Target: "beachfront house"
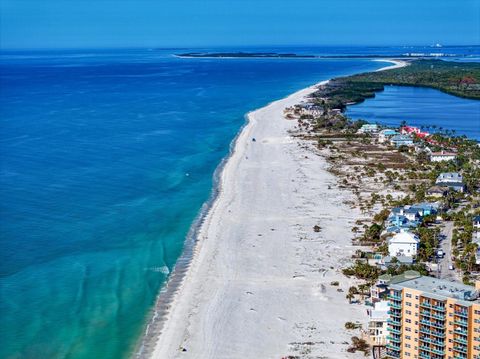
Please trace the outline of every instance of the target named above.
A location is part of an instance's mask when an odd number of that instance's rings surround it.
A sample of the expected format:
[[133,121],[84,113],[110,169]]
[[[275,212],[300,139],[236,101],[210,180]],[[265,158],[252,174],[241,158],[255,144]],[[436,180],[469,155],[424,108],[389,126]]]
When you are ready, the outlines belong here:
[[392,129],[383,129],[385,130],[381,130],[378,135],[378,140],[380,143],[384,143],[388,141],[392,137],[398,135],[398,132]]
[[403,215],[404,211],[404,207],[402,206],[400,207],[395,207],[391,210],[391,214],[389,215]]
[[436,185],[438,186],[442,186],[447,187],[454,190],[455,191],[460,192],[464,192],[465,188],[462,175],[458,173],[453,172],[451,173],[442,173],[437,177],[436,181]]
[[392,212],[387,219],[386,222],[387,225],[395,226],[399,226],[403,225],[408,222],[408,219],[404,216],[400,214],[396,214]]
[[419,211],[415,208],[413,207],[409,207],[404,210],[404,216],[410,221],[415,221],[419,219],[420,217]]
[[430,161],[433,162],[452,161],[456,160],[457,154],[453,152],[446,152],[442,150],[441,152],[432,152],[430,155]]
[[369,133],[377,133],[378,131],[378,125],[376,124],[365,124],[361,126],[361,128],[356,132],[360,134]]
[[382,258],[382,260],[376,265],[382,270],[386,270],[391,267],[397,267],[401,265],[411,266],[414,262],[414,261],[413,257],[409,256],[386,256]]
[[[424,203],[419,203],[408,206],[398,207],[394,207],[391,212],[387,218],[385,225],[387,233],[399,232],[403,229],[413,228],[418,226],[421,222],[423,217],[433,214],[437,214],[439,209],[438,203],[422,202]],[[396,231],[397,228],[401,230]]]
[[412,220],[408,218],[405,215],[405,209],[404,211],[402,207],[402,214],[399,214],[393,211],[390,214],[387,218],[386,223],[386,227],[391,226],[395,226],[404,227],[402,226],[410,227],[409,222],[416,222],[420,223],[416,219]]
[[420,138],[425,138],[429,136],[429,133],[427,132],[422,131],[420,128],[411,126],[404,126],[400,129],[400,133],[406,135],[414,135]]
[[437,214],[439,210],[439,204],[437,203],[421,202],[423,203],[419,203],[411,205],[410,208],[411,209],[417,212],[420,217],[423,217],[434,214]]
[[407,146],[413,146],[413,140],[411,137],[404,135],[395,135],[390,139],[390,143],[396,147]]
[[474,230],[479,231],[480,231],[480,215],[478,216],[474,216],[473,219],[473,226]]
[[432,186],[426,191],[426,195],[430,197],[442,198],[443,197],[447,195],[448,193],[449,188],[445,186]]
[[396,234],[388,240],[388,251],[390,256],[396,256],[394,257],[405,256],[411,257],[416,256],[420,241],[419,237],[414,234],[410,232],[401,232]]
[[388,319],[390,318],[389,311],[389,301],[387,300],[375,302],[373,309],[369,310],[368,329],[368,338],[371,346],[382,346],[386,345],[387,341],[387,335],[389,335],[388,328]]
[[385,274],[380,276],[379,275],[377,282],[373,285],[371,286],[370,290],[370,294],[372,302],[374,303],[386,298],[388,293],[388,285],[392,277],[393,276],[389,274]]

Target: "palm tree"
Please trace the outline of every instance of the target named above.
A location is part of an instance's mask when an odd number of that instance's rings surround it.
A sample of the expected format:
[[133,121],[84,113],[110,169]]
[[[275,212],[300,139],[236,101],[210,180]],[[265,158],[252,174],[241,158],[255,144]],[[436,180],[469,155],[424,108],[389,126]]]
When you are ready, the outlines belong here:
[[350,293],[349,292],[346,296],[346,300],[347,298],[349,302],[349,304],[351,304],[352,300],[354,297],[354,295]]
[[370,287],[369,286],[367,283],[363,283],[359,285],[358,288],[360,292],[361,298],[363,300],[366,293],[365,294],[366,290]]

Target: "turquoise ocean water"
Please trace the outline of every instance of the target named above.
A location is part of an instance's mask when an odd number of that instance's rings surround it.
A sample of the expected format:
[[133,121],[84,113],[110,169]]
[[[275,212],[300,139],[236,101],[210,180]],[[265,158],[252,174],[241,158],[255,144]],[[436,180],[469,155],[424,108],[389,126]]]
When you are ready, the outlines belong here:
[[185,237],[193,220],[212,190],[212,174],[222,158],[228,154],[229,144],[243,124],[245,113],[307,86],[334,76],[375,69],[385,65],[367,60],[199,59],[180,59],[170,56],[171,51],[108,51],[107,52],[3,53],[1,57],[0,210],[0,358],[121,358],[130,355],[141,335],[158,292],[181,252]]

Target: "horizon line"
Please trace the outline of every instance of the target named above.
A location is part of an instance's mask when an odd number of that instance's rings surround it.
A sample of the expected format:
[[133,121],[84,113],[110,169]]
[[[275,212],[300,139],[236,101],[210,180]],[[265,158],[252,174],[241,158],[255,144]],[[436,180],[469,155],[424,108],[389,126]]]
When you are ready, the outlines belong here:
[[376,44],[356,44],[352,45],[346,44],[340,44],[336,45],[332,44],[259,44],[255,45],[203,45],[181,46],[120,46],[88,47],[16,47],[4,48],[0,47],[0,52],[17,51],[62,51],[103,50],[160,50],[191,49],[214,48],[261,48],[276,47],[280,48],[285,47],[289,48],[316,47],[336,48],[341,47],[360,48],[364,47],[377,48],[402,47],[430,47],[436,49],[458,47],[480,47],[480,44],[457,44],[441,45],[441,47],[436,47],[435,44],[382,44],[384,45]]

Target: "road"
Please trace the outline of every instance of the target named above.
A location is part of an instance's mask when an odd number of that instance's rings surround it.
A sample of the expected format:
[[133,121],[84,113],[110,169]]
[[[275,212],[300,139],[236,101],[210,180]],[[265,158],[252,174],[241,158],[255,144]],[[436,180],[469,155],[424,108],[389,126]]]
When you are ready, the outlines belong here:
[[443,279],[450,280],[458,280],[458,275],[455,270],[450,270],[449,267],[454,264],[451,259],[452,255],[452,241],[453,229],[454,225],[453,221],[445,221],[441,230],[440,237],[440,248],[444,251],[445,255],[443,259],[439,259],[439,265],[440,269],[439,273],[439,277]]

